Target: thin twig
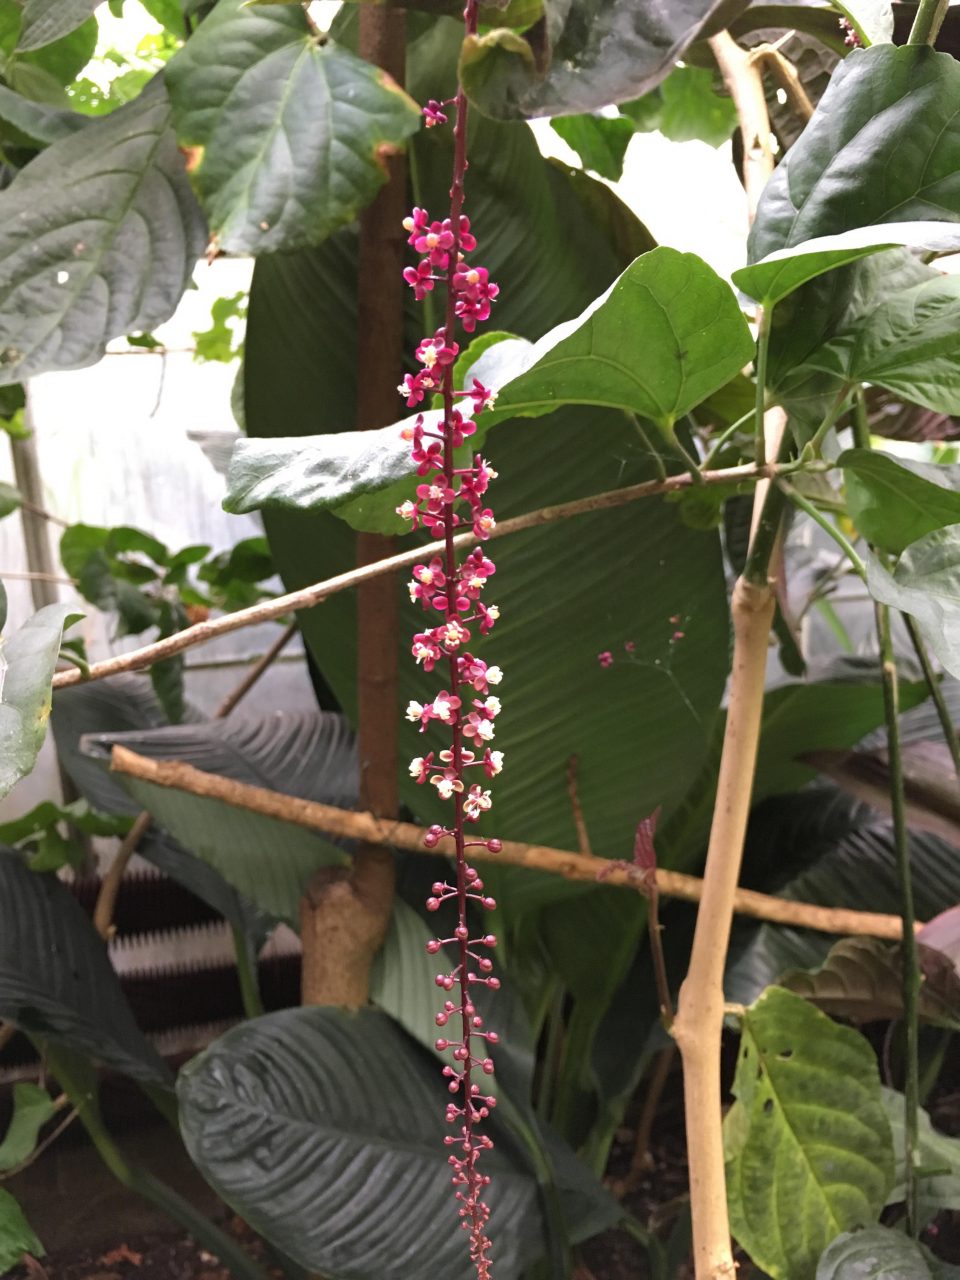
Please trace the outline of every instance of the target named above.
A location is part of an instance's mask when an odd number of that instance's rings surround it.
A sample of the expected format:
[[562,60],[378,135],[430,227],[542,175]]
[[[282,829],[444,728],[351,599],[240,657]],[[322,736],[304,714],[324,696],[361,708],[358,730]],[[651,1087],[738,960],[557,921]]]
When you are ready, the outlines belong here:
[[240,682],[223,700],[214,713],[214,719],[226,718],[254,686],[298,631],[298,624],[294,621],[282,633],[273,644],[251,667]]
[[618,1199],[638,1187],[651,1166],[649,1150],[653,1127],[659,1106],[676,1057],[676,1046],[672,1042],[657,1055],[651,1075],[647,1085],[642,1108],[638,1123],[630,1169],[624,1178],[610,1188]]
[[[163,787],[221,801],[238,808],[328,834],[403,850],[449,856],[445,843],[426,851],[422,843],[426,828],[315,802],[208,773],[183,762],[149,759],[120,746],[113,746],[110,770]],[[853,934],[896,940],[902,935],[900,917],[796,902],[738,888],[734,896],[734,909],[740,914],[767,921],[840,935]],[[648,892],[647,872],[606,859],[543,846],[503,840],[501,850],[492,853],[482,843],[470,851],[478,860],[555,874],[574,881],[615,885],[643,893]],[[693,876],[657,867],[655,884],[663,895],[690,901],[700,901],[703,881]]]
[[734,102],[738,115],[743,146],[743,179],[748,201],[749,216],[752,221],[762,191],[774,167],[770,124],[761,71],[748,52],[741,48],[727,31],[721,31],[707,41],[716,60],[726,87]]
[[25,498],[20,498],[19,507],[49,522],[57,525],[65,529],[70,527],[70,522],[54,514],[48,510],[40,506]]
[[[423,546],[419,545],[396,555],[346,572],[324,581],[225,615],[198,623],[175,634],[138,649],[90,665],[86,672],[76,669],[57,672],[53,679],[53,688],[57,689],[126,672],[143,669],[195,646],[244,628],[312,607],[333,595],[380,576],[414,565],[423,556]],[[775,478],[781,469],[773,465],[762,468],[747,464],[712,472],[701,472],[698,481],[688,472],[669,477],[663,481],[655,480],[540,509],[499,523],[490,534],[493,539],[565,519],[617,508],[646,497],[681,491],[695,483],[732,484]],[[456,536],[455,546],[464,547],[475,544],[475,536],[469,532]]]
[[577,838],[579,853],[588,856],[592,856],[592,849],[590,844],[589,835],[579,797],[578,785],[579,757],[575,754],[569,758],[567,768],[567,786]]
[[72,586],[76,585],[75,579],[54,573],[50,573],[43,571],[27,571],[1,570],[0,579],[43,582]]
[[32,1152],[19,1163],[0,1173],[0,1182],[8,1180],[30,1166],[54,1143],[79,1115],[77,1108],[72,1108],[61,1122],[36,1146]]

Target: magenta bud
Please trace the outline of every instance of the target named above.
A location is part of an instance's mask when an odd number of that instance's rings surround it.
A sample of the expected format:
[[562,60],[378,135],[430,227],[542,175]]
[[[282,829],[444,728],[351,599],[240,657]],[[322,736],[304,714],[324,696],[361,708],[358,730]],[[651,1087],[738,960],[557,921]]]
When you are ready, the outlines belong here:
[[457,1093],[459,1090],[459,1082],[456,1080],[452,1080],[448,1087],[448,1091],[453,1094]]
[[435,1042],[435,1047],[437,1051],[445,1051],[449,1046],[449,1041],[444,1038],[438,1038]]
[[497,940],[496,936],[492,934],[488,934],[483,937],[482,942],[483,945],[489,948],[495,948],[497,944]]
[[488,1057],[481,1062],[482,1069],[485,1074],[492,1074],[494,1070],[494,1064],[492,1059]]
[[453,1055],[456,1061],[466,1061],[469,1055],[466,1047],[462,1045],[458,1045],[454,1050]]
[[427,899],[425,904],[428,911],[434,912],[438,910],[441,904],[439,900],[435,897],[431,897]]
[[483,881],[477,876],[472,883],[473,888],[478,891],[482,891],[483,887]]
[[443,1012],[438,1012],[435,1016],[435,1024],[439,1027],[444,1027],[448,1022],[448,1015]]
[[423,846],[429,849],[435,848],[439,841],[439,836],[430,831],[428,831],[423,838]]
[[494,990],[499,990],[501,986],[500,979],[494,976],[487,979],[487,985]]
[[488,910],[492,910],[496,909],[496,900],[492,897],[484,897],[482,900],[482,906]]
[[465,878],[469,883],[475,881],[478,873],[473,867],[467,867],[465,870]]
[[475,1006],[469,1002],[465,1004],[463,1011],[468,1018],[473,1016],[475,1012]]
[[443,893],[445,886],[443,883],[438,881],[432,885],[432,893],[437,896],[439,896]]
[[499,1044],[499,1035],[496,1031],[487,1033],[487,1039],[489,1043],[494,1044]]
[[495,838],[487,841],[486,846],[487,850],[492,853],[498,853],[502,851],[502,841]]
[[488,958],[484,957],[479,960],[478,964],[481,971],[487,973],[491,971],[493,967],[493,962]]
[[469,930],[464,924],[459,924],[454,931],[454,936],[461,941],[466,941],[469,936]]

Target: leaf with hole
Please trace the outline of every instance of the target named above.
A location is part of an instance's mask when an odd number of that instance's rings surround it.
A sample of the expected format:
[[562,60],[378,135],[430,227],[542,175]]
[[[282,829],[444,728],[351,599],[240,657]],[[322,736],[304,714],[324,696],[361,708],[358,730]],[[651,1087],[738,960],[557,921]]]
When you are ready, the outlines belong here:
[[773,986],[743,1013],[741,1045],[733,1088],[737,1101],[726,1119],[728,1200],[733,1234],[757,1265],[777,1280],[809,1280],[826,1245],[841,1232],[877,1220],[893,1181],[893,1153],[890,1127],[881,1101],[879,1075],[872,1047],[858,1032],[838,1025],[797,996]]
[[259,253],[317,243],[350,220],[372,199],[387,176],[386,162],[420,126],[420,109],[386,74],[333,42],[313,35],[300,8],[251,8],[242,0],[222,0],[165,69],[180,142],[191,156],[190,172],[209,218],[212,235],[219,248],[232,253]]
[[75,136],[60,138],[27,165],[0,197],[0,382],[16,382],[43,371],[84,367],[99,359],[108,340],[132,331],[153,328],[173,314],[206,241],[203,221],[190,188],[170,124],[170,111],[162,85],[156,81],[134,102],[87,126]]
[[109,960],[104,943],[68,888],[53,876],[32,873],[19,855],[9,850],[0,850],[0,1015],[27,1033],[62,1042],[70,1048],[145,1083],[167,1084],[170,1076],[164,1063],[138,1029]]

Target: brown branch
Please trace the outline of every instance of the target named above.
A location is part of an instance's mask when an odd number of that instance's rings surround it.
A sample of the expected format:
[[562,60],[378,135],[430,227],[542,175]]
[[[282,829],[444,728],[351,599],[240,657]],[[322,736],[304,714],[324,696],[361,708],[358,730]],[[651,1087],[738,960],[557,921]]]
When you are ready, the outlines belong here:
[[567,770],[567,786],[577,838],[578,848],[580,853],[587,856],[593,856],[586,823],[579,797],[578,781],[579,767],[579,759],[578,755],[572,755],[568,761]]
[[750,53],[741,48],[727,31],[722,31],[708,40],[728,91],[733,99],[738,115],[743,146],[743,178],[751,222],[755,213],[761,193],[774,168],[771,127],[760,68]]
[[[113,746],[110,770],[156,785],[210,799],[330,835],[368,842],[393,849],[449,856],[443,844],[430,851],[423,847],[424,827],[377,817],[370,813],[347,810],[234,781],[178,761],[161,761],[143,757],[121,746]],[[834,934],[862,935],[894,940],[901,936],[899,916],[800,903],[749,890],[736,889],[733,907],[738,913],[766,921]],[[479,845],[470,854],[481,861],[551,873],[577,882],[611,884],[643,893],[647,890],[644,875],[628,864],[543,846],[506,841],[496,854]],[[697,877],[658,867],[655,880],[661,894],[695,903],[701,899],[703,882]]]
[[753,47],[748,56],[754,64],[768,67],[786,94],[791,109],[797,117],[806,122],[812,118],[814,107],[801,81],[795,65],[774,46],[769,44]]
[[[73,669],[58,672],[53,679],[53,688],[57,689],[145,668],[198,645],[252,625],[275,620],[289,613],[311,608],[333,595],[379,577],[413,565],[423,556],[424,548],[420,545],[391,557],[351,570],[332,578],[225,615],[198,623],[176,634],[135,650],[90,665],[87,670]],[[650,481],[544,508],[498,523],[490,537],[501,537],[564,519],[617,508],[643,498],[685,490],[693,484],[732,484],[776,477],[779,469],[771,464],[760,469],[750,463],[717,471],[701,472],[697,481],[688,471],[662,480]],[[457,547],[469,547],[477,541],[472,533],[463,533],[454,540]]]
[[282,633],[268,650],[258,658],[235,688],[227,695],[214,712],[214,719],[226,718],[254,686],[298,631],[298,624],[294,621]]

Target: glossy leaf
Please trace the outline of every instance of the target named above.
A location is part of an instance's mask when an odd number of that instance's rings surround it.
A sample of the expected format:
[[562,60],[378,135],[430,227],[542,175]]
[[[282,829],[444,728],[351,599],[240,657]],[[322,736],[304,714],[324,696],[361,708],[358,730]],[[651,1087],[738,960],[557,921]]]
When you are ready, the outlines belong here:
[[[356,804],[356,757],[353,739],[340,717],[322,713],[278,713],[264,720],[237,713],[223,720],[134,732],[91,735],[83,741],[86,752],[105,761],[115,743],[151,758],[180,760],[202,770],[239,781],[343,807]],[[307,883],[318,867],[346,863],[346,854],[329,841],[302,827],[120,774],[125,788],[174,838],[215,869],[237,891],[272,916],[299,928],[299,900]]]
[[865,556],[868,572],[867,583],[870,593],[876,600],[909,614],[915,619],[925,641],[946,670],[955,677],[960,677],[960,525],[954,524],[927,534],[904,549],[892,573],[875,555],[868,551]]
[[[350,1280],[368,1280],[372,1276],[403,1275],[405,1280],[466,1279],[472,1273],[463,1234],[455,1229],[456,1209],[451,1200],[443,1115],[446,1092],[436,1067],[385,1014],[370,1009],[348,1012],[332,1008],[300,1008],[253,1020],[227,1033],[181,1072],[178,1084],[182,1131],[191,1157],[214,1188],[242,1217],[302,1266]],[[499,1147],[485,1155],[492,1220],[497,1224],[498,1272],[510,1280],[539,1252],[542,1229],[534,1180]]]
[[[205,243],[204,224],[188,183],[170,124],[169,108],[162,85],[154,84],[132,103],[85,127],[77,136],[58,139],[20,172],[0,199],[0,382],[15,382],[46,370],[84,367],[99,359],[108,340],[131,331],[150,329],[170,317],[180,298]],[[38,252],[43,254],[43,271],[37,269]]]
[[22,51],[30,51],[50,44],[79,27],[92,15],[101,0],[24,0],[21,28],[17,48]]
[[167,1084],[169,1076],[164,1063],[137,1028],[102,941],[70,891],[54,877],[31,872],[19,855],[6,849],[0,852],[0,1015],[32,1035],[45,1036],[148,1084]]
[[886,222],[878,226],[859,227],[831,235],[822,236],[774,251],[758,261],[733,272],[732,278],[737,287],[764,306],[772,306],[809,281],[821,275],[891,248],[904,247],[938,253],[951,253],[960,248],[960,228],[945,221]]
[[745,1012],[742,1021],[742,1039],[733,1088],[737,1101],[726,1120],[728,1198],[733,1234],[757,1265],[777,1280],[808,1280],[826,1245],[841,1232],[877,1219],[893,1180],[893,1153],[890,1127],[881,1102],[879,1074],[871,1045],[857,1032],[837,1024],[796,996],[773,986]]
[[578,155],[584,168],[612,181],[619,181],[623,172],[623,164],[627,149],[634,133],[633,122],[624,116],[608,117],[596,113],[557,117],[551,121],[551,127]]
[[944,1272],[927,1248],[897,1230],[882,1225],[867,1225],[865,1229],[843,1233],[832,1242],[821,1257],[816,1270],[815,1280],[941,1280]]
[[80,616],[73,605],[47,605],[26,621],[17,632],[5,639],[0,664],[0,795],[6,795],[18,780],[31,771],[44,739],[51,706],[51,682],[59,652],[63,630]]
[[[518,339],[500,341],[485,351],[466,374],[498,392],[496,406],[483,412],[468,448],[479,448],[493,424],[504,419],[547,415],[566,405],[592,405],[635,412],[669,431],[674,421],[731,379],[749,358],[754,344],[731,291],[701,259],[662,247],[640,256],[583,315],[552,330],[536,343]],[[413,489],[397,482],[416,474],[400,424],[374,431],[345,432],[323,437],[237,441],[231,463],[225,509],[237,514],[261,509],[334,510],[357,528],[383,532],[405,527],[394,509]],[[423,415],[428,427],[440,416],[437,410]]]
[[[918,1147],[920,1176],[917,1183],[920,1226],[924,1226],[943,1210],[960,1211],[960,1140],[935,1130],[927,1112],[921,1108],[918,1117]],[[882,1099],[892,1130],[895,1155],[895,1171],[894,1184],[889,1195],[888,1204],[904,1203],[905,1197],[905,1101],[903,1094],[888,1088],[882,1088]]]
[[44,1256],[45,1249],[34,1231],[27,1221],[19,1204],[9,1191],[0,1187],[0,1271],[6,1272],[21,1262],[24,1254],[40,1257]]
[[54,1101],[46,1089],[32,1083],[20,1082],[13,1085],[13,1112],[7,1129],[0,1144],[0,1172],[7,1172],[17,1167],[30,1157],[36,1147],[40,1130],[57,1113]]
[[299,7],[250,8],[241,0],[222,0],[165,70],[181,144],[191,153],[191,173],[208,215],[215,244],[232,253],[257,253],[318,243],[350,220],[371,200],[386,177],[385,157],[397,150],[420,125],[420,109],[385,73],[329,40],[317,41]]
[[721,8],[727,21],[746,4],[723,5],[715,0],[680,0],[668,6],[639,6],[632,0],[575,0],[567,4],[547,5],[545,26],[537,26],[528,39],[502,27],[466,40],[459,69],[468,94],[485,114],[500,120],[562,115],[596,110],[608,104],[632,100],[656,87]]
[[926,534],[942,527],[960,522],[960,466],[926,464],[874,450],[852,449],[842,454],[837,462],[844,470],[848,514],[863,535],[870,543],[897,554]]

